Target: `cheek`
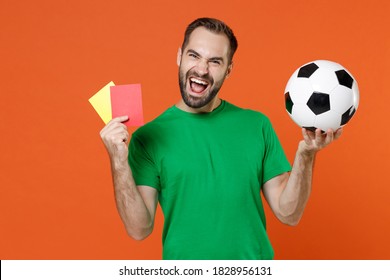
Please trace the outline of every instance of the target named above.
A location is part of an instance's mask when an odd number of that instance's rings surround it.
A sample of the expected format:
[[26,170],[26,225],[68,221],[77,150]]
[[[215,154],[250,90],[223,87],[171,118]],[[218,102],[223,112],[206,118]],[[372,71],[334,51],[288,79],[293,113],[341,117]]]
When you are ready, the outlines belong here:
[[187,66],[182,63],[179,68],[179,72],[181,77],[185,78],[188,71],[188,70]]
[[183,59],[181,62],[180,67],[184,69],[186,69],[187,72],[190,69],[194,68],[196,65],[197,64],[193,61],[187,59]]
[[180,68],[179,69],[180,72],[183,78],[187,78],[186,77],[189,72],[191,72],[191,70],[193,67],[193,66],[186,64],[181,64]]
[[223,82],[226,76],[226,71],[218,71],[218,72],[213,74],[214,81],[219,83]]

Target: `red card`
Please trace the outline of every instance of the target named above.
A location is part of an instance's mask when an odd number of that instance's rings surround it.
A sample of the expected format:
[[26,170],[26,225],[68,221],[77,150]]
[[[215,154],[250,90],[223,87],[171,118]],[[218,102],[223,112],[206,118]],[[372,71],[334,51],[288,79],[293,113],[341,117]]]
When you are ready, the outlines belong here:
[[113,118],[126,115],[129,116],[129,120],[123,123],[129,126],[140,126],[144,124],[143,111],[142,103],[141,86],[140,84],[131,84],[129,85],[125,85],[111,86],[110,90],[112,113]]

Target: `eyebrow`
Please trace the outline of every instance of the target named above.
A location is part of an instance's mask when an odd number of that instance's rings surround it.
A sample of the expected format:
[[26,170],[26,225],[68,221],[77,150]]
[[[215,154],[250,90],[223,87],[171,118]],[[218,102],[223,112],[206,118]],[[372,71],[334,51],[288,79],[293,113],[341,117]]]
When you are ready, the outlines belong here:
[[[224,62],[224,61],[223,57],[213,57],[206,59],[209,61],[219,61]],[[187,53],[192,53],[196,55],[197,56],[202,57],[199,53],[192,49],[188,49],[186,53],[189,54]]]

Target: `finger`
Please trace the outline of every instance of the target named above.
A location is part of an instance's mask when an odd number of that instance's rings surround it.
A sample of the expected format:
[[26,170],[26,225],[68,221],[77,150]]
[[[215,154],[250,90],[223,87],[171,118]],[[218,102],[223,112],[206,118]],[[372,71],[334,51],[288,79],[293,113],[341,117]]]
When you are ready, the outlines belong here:
[[325,144],[326,145],[327,145],[331,143],[334,139],[334,131],[332,129],[328,129],[327,134],[326,132],[325,142],[324,140]]
[[127,133],[120,133],[122,134],[118,134],[116,135],[117,143],[119,144],[125,142],[123,143],[127,143],[127,142],[129,138],[129,134]]
[[341,136],[343,132],[343,128],[339,128],[335,133],[334,138],[336,140]]
[[314,140],[316,145],[319,146],[320,146],[323,141],[323,139],[322,130],[318,128],[315,131],[315,138]]
[[120,121],[124,119],[125,118],[118,118],[111,120],[101,131],[101,133],[100,133],[102,137],[108,133],[110,133],[117,128],[121,128],[125,130],[127,130],[127,126]]
[[309,133],[309,132],[306,128],[302,128],[302,133],[304,140],[307,145],[310,145],[312,140],[312,138]]
[[123,142],[128,143],[130,137],[128,132],[126,131],[128,130],[126,130],[123,136]]
[[113,127],[109,130],[107,134],[112,135],[127,133],[127,127],[124,125],[118,124],[117,126]]
[[109,123],[116,122],[124,122],[128,120],[130,118],[126,115],[124,116],[120,116],[112,119]]
[[106,143],[106,145],[107,147],[116,146],[123,144],[127,144],[127,142],[129,138],[129,134],[126,132],[119,132],[119,133],[107,135],[107,137],[102,140]]
[[121,142],[127,142],[129,138],[129,135],[127,129],[126,129],[121,126],[117,126],[109,131],[101,134],[101,137],[103,141],[106,145],[117,144]]
[[121,117],[117,117],[112,119],[106,124],[105,129],[106,127],[108,128],[115,124],[124,122],[130,119],[129,118],[128,116],[119,116]]

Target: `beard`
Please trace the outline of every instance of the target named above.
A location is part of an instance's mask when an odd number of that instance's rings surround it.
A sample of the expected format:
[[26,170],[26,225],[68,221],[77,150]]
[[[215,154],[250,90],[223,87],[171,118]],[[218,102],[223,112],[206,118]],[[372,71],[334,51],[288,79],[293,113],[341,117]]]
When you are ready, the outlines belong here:
[[[208,74],[200,76],[194,71],[189,71],[185,73],[179,68],[179,85],[182,98],[185,104],[191,108],[197,109],[205,106],[211,102],[216,96],[221,88],[224,81],[223,79],[215,82],[213,78]],[[200,78],[207,81],[209,83],[210,87],[207,92],[203,96],[197,97],[191,95],[186,91],[187,86],[187,82],[189,82],[189,76]]]

